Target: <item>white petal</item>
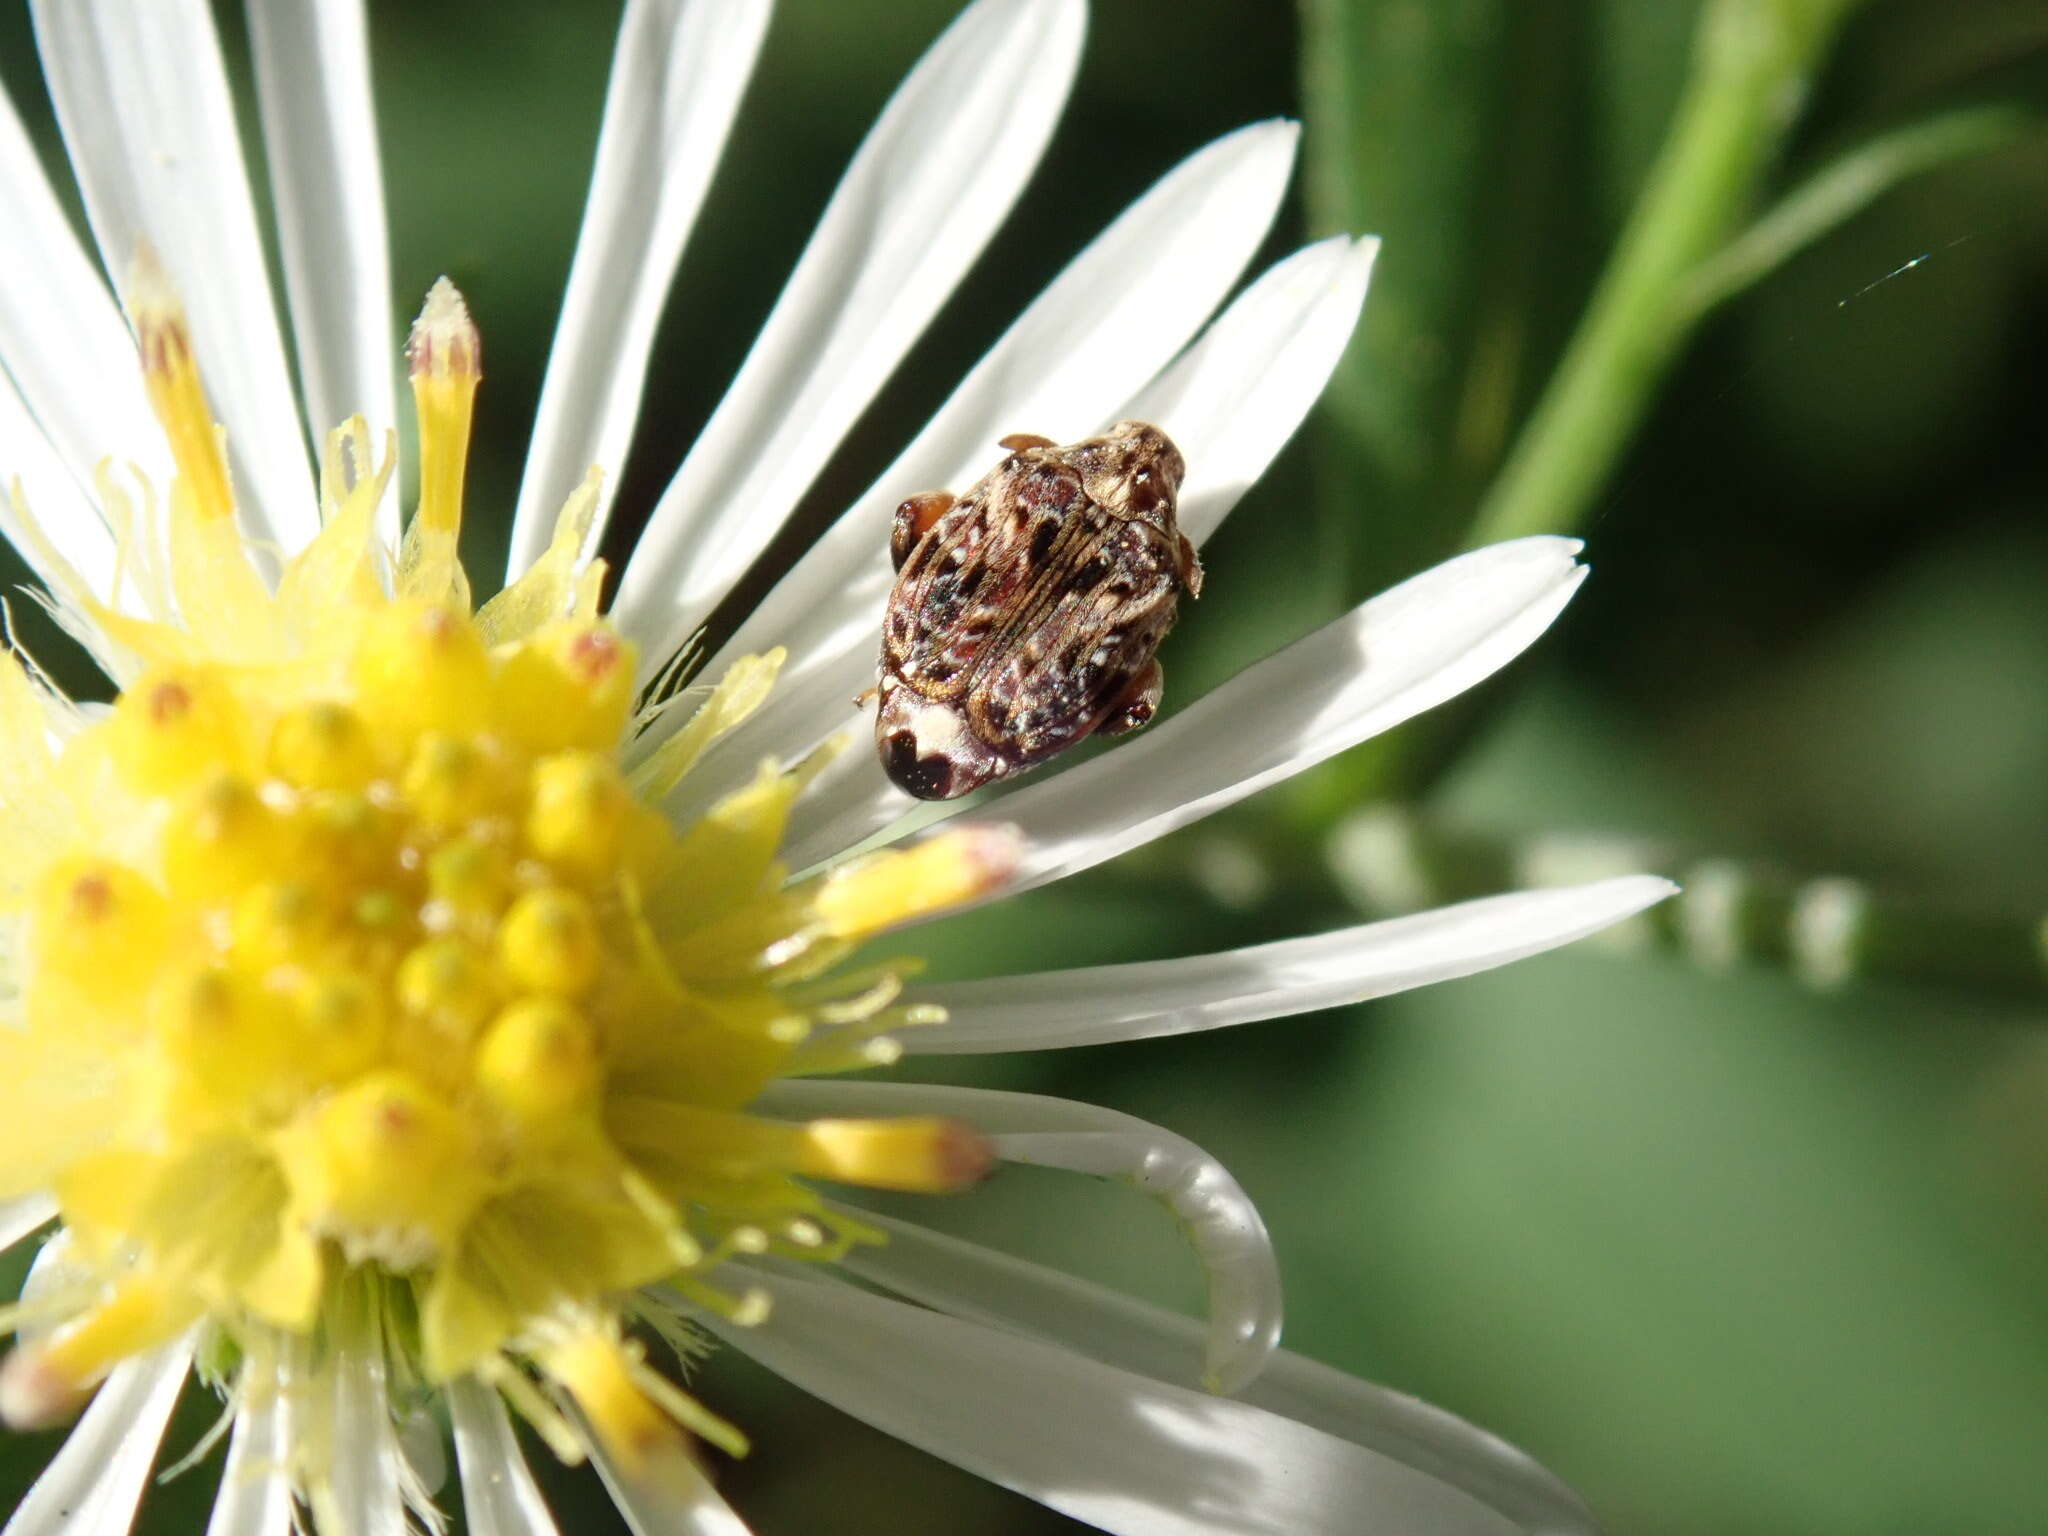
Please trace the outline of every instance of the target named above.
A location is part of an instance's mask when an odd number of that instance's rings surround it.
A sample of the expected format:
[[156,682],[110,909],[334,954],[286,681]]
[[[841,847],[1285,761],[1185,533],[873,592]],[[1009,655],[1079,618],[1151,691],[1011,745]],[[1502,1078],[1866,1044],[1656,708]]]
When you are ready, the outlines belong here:
[[206,1536],[291,1536],[293,1499],[288,1460],[291,1450],[291,1403],[283,1374],[271,1371],[260,1381],[244,1376],[244,1401],[237,1411],[221,1481]]
[[[1192,1320],[1071,1275],[862,1209],[855,1214],[890,1233],[887,1245],[857,1248],[841,1265],[914,1301],[972,1321],[1020,1330],[1108,1364],[1168,1381],[1193,1382],[1202,1348],[1202,1330]],[[1592,1532],[1595,1524],[1577,1496],[1548,1470],[1496,1436],[1412,1397],[1380,1387],[1281,1349],[1237,1398],[1385,1454],[1467,1491],[1534,1533]]]
[[[246,5],[282,263],[308,423],[317,442],[355,413],[365,416],[376,439],[398,426],[395,393],[396,347],[386,219],[362,0],[248,0]],[[379,509],[380,533],[394,545],[399,528],[395,484]]]
[[907,495],[945,485],[964,489],[992,464],[999,436],[1024,428],[1065,441],[1080,438],[1117,418],[1134,391],[1180,349],[1236,280],[1272,219],[1292,166],[1297,133],[1292,123],[1268,122],[1235,132],[1198,152],[1161,180],[1087,247],[1004,334],[890,469],[800,560],[704,670],[719,676],[732,658],[781,645],[792,658],[767,703],[685,781],[674,809],[685,816],[743,782],[765,754],[801,755],[848,719],[848,701],[872,681],[882,610],[894,576],[886,552],[893,509]]
[[52,190],[11,102],[0,92],[0,208],[7,209],[8,231],[0,246],[0,362],[15,381],[72,477],[81,486],[90,485],[94,468],[107,457],[136,461],[161,484],[168,457],[145,395],[134,342],[113,299],[81,246]]
[[113,1370],[55,1457],[18,1506],[0,1536],[123,1536],[131,1527],[160,1444],[190,1365],[189,1345],[181,1342],[148,1356],[124,1362]]
[[245,532],[295,551],[318,527],[303,429],[296,408],[216,34],[206,0],[159,0],[143,6],[120,0],[32,0],[46,77],[103,261],[117,282],[125,279],[141,243],[153,244],[187,308],[212,405],[227,431]]
[[946,1023],[906,1029],[897,1037],[907,1053],[954,1053],[1056,1048],[1188,1033],[1343,1006],[1504,965],[1592,934],[1676,892],[1671,882],[1652,876],[1627,876],[1574,887],[1501,895],[1327,933],[1203,956],[979,980],[916,989],[910,1000],[946,1008]]
[[[1185,525],[1196,542],[1204,541],[1283,447],[1325,385],[1357,321],[1378,245],[1338,238],[1307,247],[1266,270],[1172,367],[1112,414],[1157,422],[1183,447],[1190,469],[1184,492]],[[871,751],[836,765],[798,805],[790,827],[795,863],[802,866],[880,831],[906,810],[905,797],[884,777]],[[869,681],[878,643],[879,598],[860,648],[847,656],[845,677]]]
[[1204,543],[1293,435],[1326,386],[1357,325],[1380,246],[1376,238],[1352,242],[1339,238],[1312,245],[1274,266],[1228,310],[1188,353],[1123,407],[1120,415],[1161,425],[1182,450],[1189,467],[1177,508],[1182,529],[1197,544]]
[[331,1394],[331,1494],[339,1528],[356,1536],[410,1536],[405,1504],[409,1473],[391,1413],[386,1365],[380,1353],[366,1347],[337,1348],[329,1366]]
[[[1254,665],[1180,713],[1092,760],[1022,788],[958,820],[1013,824],[1027,840],[1024,859],[1007,895],[1078,872],[1191,823],[1446,701],[1504,666],[1546,630],[1583,579],[1576,540],[1541,536],[1491,546],[1450,560],[1370,600],[1351,614]],[[837,831],[801,841],[785,854],[796,868],[829,856],[846,845]]]
[[993,465],[998,437],[1023,429],[1069,442],[1096,429],[1191,338],[1243,271],[1276,212],[1292,167],[1299,129],[1291,122],[1258,123],[1218,140],[1186,159],[1128,208],[1059,275],[989,350],[895,463],[800,559],[704,670],[718,676],[727,660],[782,644],[791,650],[793,676],[816,657],[856,647],[871,665],[881,606],[892,579],[887,550],[893,508],[907,495],[939,487],[964,488]]
[[616,610],[622,627],[638,641],[651,676],[767,543],[826,460],[985,244],[1034,169],[1072,82],[1086,17],[1082,0],[979,0],[935,43],[897,92],[861,147],[742,369],[658,506],[625,573]]
[[590,540],[600,536],[637,418],[656,325],[755,61],[771,10],[770,0],[631,0],[620,26],[590,191],[544,385],[513,526],[508,577],[522,573],[545,549],[559,509],[594,464],[607,476]]
[[964,1119],[992,1138],[995,1155],[1006,1161],[1059,1168],[1128,1183],[1168,1206],[1202,1265],[1207,1280],[1209,1320],[1204,1383],[1217,1392],[1235,1391],[1255,1375],[1278,1343],[1281,1327],[1280,1277],[1264,1223],[1244,1190],[1213,1157],[1188,1140],[1138,1118],[1094,1105],[1042,1096],[921,1084],[854,1081],[789,1081],[773,1085],[758,1102],[762,1112],[799,1118],[839,1116],[942,1115]]
[[593,1434],[587,1434],[592,1460],[615,1504],[634,1536],[752,1536],[747,1527],[696,1467],[688,1464],[679,1469],[688,1480],[685,1489],[666,1484],[659,1487],[630,1479]]
[[767,1323],[749,1330],[706,1315],[703,1322],[737,1348],[811,1393],[884,1431],[1092,1526],[1123,1536],[1350,1536],[1363,1530],[1453,1536],[1514,1536],[1516,1525],[1461,1489],[1371,1449],[1247,1404],[1168,1385],[1001,1329],[984,1327],[836,1284],[751,1270],[748,1277],[769,1289],[775,1306]]
[[0,1203],[0,1252],[9,1249],[57,1216],[57,1206],[53,1196],[37,1192]]
[[[28,409],[12,380],[0,373],[0,530],[48,588],[59,592],[75,578],[92,595],[105,600],[112,592],[117,548],[113,536]],[[68,571],[40,558],[18,519],[10,495],[18,484],[30,515]]]
[[463,1514],[472,1536],[555,1536],[557,1529],[530,1471],[498,1394],[468,1376],[450,1383],[448,1397],[463,1494]]

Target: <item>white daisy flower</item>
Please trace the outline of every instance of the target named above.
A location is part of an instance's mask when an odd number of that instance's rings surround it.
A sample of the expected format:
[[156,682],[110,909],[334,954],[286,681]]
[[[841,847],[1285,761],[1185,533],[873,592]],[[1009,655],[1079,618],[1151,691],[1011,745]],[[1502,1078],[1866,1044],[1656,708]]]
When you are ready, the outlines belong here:
[[[83,1416],[6,1533],[126,1531],[188,1375],[224,1395],[227,1450],[213,1533],[397,1532],[432,1515],[440,1412],[448,1416],[469,1528],[486,1535],[554,1530],[512,1434],[516,1412],[564,1459],[593,1458],[636,1530],[741,1531],[689,1450],[746,1443],[684,1371],[717,1339],[887,1432],[1111,1532],[1562,1531],[1588,1524],[1574,1495],[1519,1453],[1446,1415],[1279,1351],[1279,1284],[1260,1217],[1215,1159],[1161,1128],[1079,1102],[831,1076],[916,1051],[1024,1050],[1207,1029],[1342,1004],[1504,963],[1592,932],[1667,894],[1648,877],[1517,895],[1208,958],[917,987],[908,961],[840,964],[868,936],[1091,867],[1389,728],[1496,671],[1547,628],[1581,579],[1572,542],[1538,538],[1467,554],[1361,606],[1115,750],[950,815],[916,841],[872,751],[834,752],[874,664],[892,510],[907,494],[974,480],[1006,432],[1076,439],[1123,417],[1160,423],[1186,454],[1182,528],[1206,538],[1298,426],[1344,346],[1367,289],[1373,243],[1328,240],[1279,263],[1223,306],[1281,200],[1293,128],[1261,123],[1196,153],[1105,229],[1027,309],[897,460],[680,692],[674,659],[764,545],[1004,217],[1046,144],[1082,43],[1082,0],[980,0],[931,47],[862,145],[737,379],[652,515],[606,619],[594,542],[635,420],[657,317],[764,33],[768,0],[629,0],[585,219],[513,528],[513,581],[479,608],[455,552],[481,343],[455,289],[437,284],[411,336],[421,495],[399,538],[385,239],[362,12],[351,0],[251,0],[249,15],[299,389],[292,376],[207,0],[35,0],[36,35],[100,261],[79,245],[10,105],[0,116],[0,203],[10,214],[0,298],[0,522],[118,693],[111,708],[73,703],[18,654],[0,666],[0,832],[7,842],[0,1123],[0,1240],[55,1227],[7,1321],[20,1337],[0,1376],[0,1413],[19,1426]],[[1131,1182],[1178,1215],[1210,1283],[1206,1325],[853,1205],[813,1185],[957,1192],[1003,1161]]]

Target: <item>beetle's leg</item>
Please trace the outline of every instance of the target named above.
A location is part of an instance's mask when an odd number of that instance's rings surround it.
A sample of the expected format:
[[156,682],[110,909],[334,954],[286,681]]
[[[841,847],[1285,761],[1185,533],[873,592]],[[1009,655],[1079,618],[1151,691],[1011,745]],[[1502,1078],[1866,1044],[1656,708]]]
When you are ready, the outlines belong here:
[[1178,540],[1179,577],[1182,585],[1191,597],[1199,598],[1203,582],[1203,571],[1195,549],[1191,542],[1184,534],[1179,534]]
[[1163,694],[1163,671],[1156,657],[1130,679],[1109,711],[1095,730],[1095,734],[1107,737],[1122,735],[1146,725],[1155,715]]
[[895,513],[890,545],[893,569],[900,570],[911,551],[926,532],[955,504],[956,498],[947,490],[915,494],[901,503]]
[[1052,439],[1038,434],[1022,433],[1013,433],[998,440],[998,446],[1010,452],[1015,453],[1037,448],[1042,449],[1054,448],[1059,445]]

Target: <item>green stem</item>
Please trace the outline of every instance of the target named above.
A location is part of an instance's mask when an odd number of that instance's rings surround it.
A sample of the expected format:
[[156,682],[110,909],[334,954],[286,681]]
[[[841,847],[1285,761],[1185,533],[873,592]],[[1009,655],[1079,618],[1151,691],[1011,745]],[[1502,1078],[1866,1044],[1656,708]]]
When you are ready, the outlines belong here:
[[1787,4],[1780,0],[1707,0],[1699,25],[1690,77],[1645,188],[1568,349],[1471,527],[1470,544],[1572,528],[1580,519],[1642,415],[1698,313],[1677,300],[1698,266],[1719,251],[1749,208],[1763,174],[1773,160],[1841,7]]
[[1377,916],[1524,887],[1566,884],[1646,870],[1668,873],[1682,886],[1680,895],[1618,931],[1615,937],[1675,955],[1711,971],[1758,967],[1781,971],[1824,990],[1867,983],[1900,983],[1991,996],[2039,999],[2048,994],[2048,923],[2042,914],[1945,906],[1841,877],[1794,876],[1758,863],[1732,858],[1690,858],[1642,839],[1549,835],[1520,841],[1453,832],[1396,807],[1360,812],[1337,828],[1328,845],[1331,869],[1351,904]]

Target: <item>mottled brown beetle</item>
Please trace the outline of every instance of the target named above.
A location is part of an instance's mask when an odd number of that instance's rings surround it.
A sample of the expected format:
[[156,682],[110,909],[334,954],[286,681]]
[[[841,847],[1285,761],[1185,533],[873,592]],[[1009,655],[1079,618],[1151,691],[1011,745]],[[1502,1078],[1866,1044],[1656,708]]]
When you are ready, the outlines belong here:
[[1009,456],[959,499],[944,491],[912,496],[898,507],[890,546],[898,575],[885,611],[878,687],[877,744],[882,766],[898,787],[921,799],[948,799],[1045,761],[1092,734],[1117,735],[1145,725],[1156,713],[1164,680],[1155,652],[1175,621],[1179,592],[1198,597],[1203,577],[1193,547],[1177,528],[1176,497],[1186,469],[1181,453],[1158,427],[1127,420],[1103,436],[1065,446],[1025,433],[1001,439]]

